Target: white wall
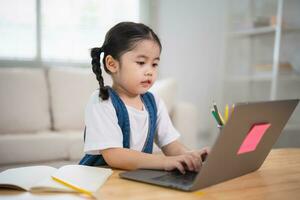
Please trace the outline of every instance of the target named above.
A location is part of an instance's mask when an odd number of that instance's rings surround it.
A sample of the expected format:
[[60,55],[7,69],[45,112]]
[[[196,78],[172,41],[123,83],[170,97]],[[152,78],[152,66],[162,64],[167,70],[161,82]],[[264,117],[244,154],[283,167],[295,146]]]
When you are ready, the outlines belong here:
[[[223,50],[224,28],[224,2],[215,0],[208,1],[202,0],[191,0],[181,1],[165,0],[161,1],[157,0],[152,2],[152,14],[150,24],[158,34],[161,40],[163,48],[160,66],[160,77],[175,77],[179,82],[179,86],[178,99],[194,103],[199,111],[200,136],[203,136],[211,128],[216,126],[210,113],[210,109],[213,100],[218,102],[220,97],[218,94],[218,82],[214,80],[219,80]],[[215,127],[211,130],[217,131]]]

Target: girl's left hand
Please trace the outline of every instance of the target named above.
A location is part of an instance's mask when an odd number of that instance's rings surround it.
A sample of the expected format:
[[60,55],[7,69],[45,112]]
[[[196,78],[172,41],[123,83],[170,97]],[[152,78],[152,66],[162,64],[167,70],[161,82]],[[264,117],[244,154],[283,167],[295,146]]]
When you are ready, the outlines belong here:
[[195,161],[195,166],[196,164],[198,171],[201,168],[202,164],[202,163],[205,159],[209,153],[210,151],[209,147],[205,147],[205,148],[199,150],[195,150],[187,151],[185,154],[189,155],[193,157]]

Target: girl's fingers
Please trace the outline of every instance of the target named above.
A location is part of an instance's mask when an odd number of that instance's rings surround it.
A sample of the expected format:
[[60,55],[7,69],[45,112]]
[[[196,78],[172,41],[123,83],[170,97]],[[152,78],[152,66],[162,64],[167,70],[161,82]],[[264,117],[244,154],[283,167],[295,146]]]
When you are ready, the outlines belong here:
[[193,151],[192,154],[193,156],[199,159],[201,159],[201,154],[202,156],[203,152],[202,150],[196,150],[198,151]]
[[194,160],[194,162],[196,162],[197,169],[199,170],[201,167],[204,160],[202,159],[202,155],[203,157],[205,153],[206,154],[204,151],[200,150],[199,151],[195,151],[190,154],[193,156]]
[[204,149],[197,151],[197,153],[200,158],[201,162],[203,162],[206,158],[208,154],[209,151],[207,149]]
[[194,167],[194,171],[199,171],[200,167],[201,167],[200,162],[200,160],[199,159],[195,159],[194,156],[192,160]]
[[194,151],[196,152],[192,152],[191,154],[196,160],[197,158],[197,161],[201,162],[201,158],[202,152],[200,151]]
[[210,153],[210,147],[205,147],[206,152],[209,153]]
[[190,156],[188,155],[184,157],[184,161],[187,166],[189,171],[194,171],[195,167],[193,161],[192,162],[193,158]]
[[189,163],[185,157],[186,156],[183,156],[179,159],[181,160],[178,160],[184,168],[185,169],[191,170],[190,169],[190,164]]
[[200,158],[198,157],[200,156],[197,156],[187,155],[187,158],[190,163],[191,161],[191,164],[193,168],[189,168],[190,171],[199,171],[200,167],[201,169],[202,163],[202,162]]
[[209,154],[210,152],[210,147],[204,147],[203,150],[205,153]]
[[191,161],[193,162],[194,170],[194,171],[198,171],[200,169],[201,165],[201,159],[197,156],[191,156]]
[[177,162],[175,165],[178,170],[183,174],[185,174],[185,170],[181,162]]

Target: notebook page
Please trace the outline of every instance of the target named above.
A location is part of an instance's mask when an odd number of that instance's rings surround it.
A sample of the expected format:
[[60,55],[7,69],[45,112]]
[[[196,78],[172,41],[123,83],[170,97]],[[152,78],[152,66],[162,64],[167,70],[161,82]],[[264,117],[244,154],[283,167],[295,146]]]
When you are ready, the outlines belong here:
[[66,165],[57,170],[52,176],[55,179],[62,183],[64,183],[70,187],[70,186],[74,189],[80,192],[87,193],[93,193],[97,191],[112,173],[112,170],[107,168],[94,167],[79,165]]
[[30,191],[35,192],[78,192],[64,185],[53,180],[51,176],[49,176],[44,179],[38,182],[31,187]]
[[40,181],[48,177],[51,177],[51,173],[52,175],[57,169],[52,167],[46,166],[31,166],[27,167],[23,167],[10,169],[6,170],[1,173],[0,174],[0,185],[4,185],[9,186],[9,185],[18,187],[25,190],[30,190],[31,186]]

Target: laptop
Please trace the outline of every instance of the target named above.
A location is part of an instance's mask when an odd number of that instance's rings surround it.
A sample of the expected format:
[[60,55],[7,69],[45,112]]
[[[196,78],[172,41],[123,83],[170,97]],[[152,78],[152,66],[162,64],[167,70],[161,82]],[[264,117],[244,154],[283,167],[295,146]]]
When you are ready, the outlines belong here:
[[192,191],[203,188],[237,177],[250,173],[258,169],[263,163],[297,105],[300,99],[293,99],[291,100],[281,100],[260,102],[242,103],[236,104],[234,110],[231,114],[225,126],[220,129],[220,133],[210,151],[199,172],[191,172],[187,171],[185,174],[181,174],[178,170],[172,171],[151,170],[143,169],[136,170],[120,173],[121,178],[133,180],[187,191]]

